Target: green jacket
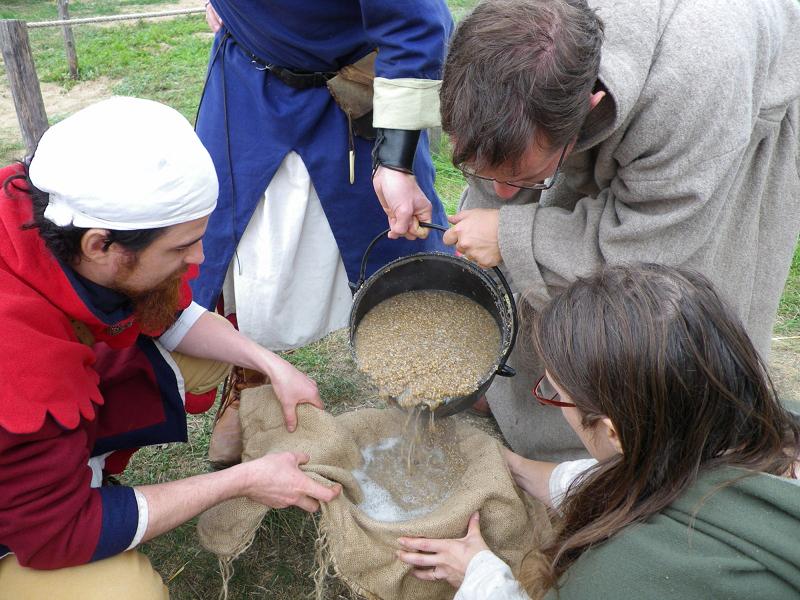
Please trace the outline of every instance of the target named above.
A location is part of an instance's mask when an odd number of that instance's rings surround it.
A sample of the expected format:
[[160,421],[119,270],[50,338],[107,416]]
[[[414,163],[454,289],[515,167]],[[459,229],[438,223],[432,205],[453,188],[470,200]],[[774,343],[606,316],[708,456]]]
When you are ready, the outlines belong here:
[[[548,593],[547,600],[595,599],[638,600],[650,598],[683,600],[730,599],[784,600],[800,597],[800,485],[790,480],[763,474],[751,475],[742,469],[725,468],[703,475],[688,491],[667,508],[643,523],[629,527],[605,543],[585,552],[564,576],[559,590]],[[726,488],[714,491],[722,482],[737,480]]]

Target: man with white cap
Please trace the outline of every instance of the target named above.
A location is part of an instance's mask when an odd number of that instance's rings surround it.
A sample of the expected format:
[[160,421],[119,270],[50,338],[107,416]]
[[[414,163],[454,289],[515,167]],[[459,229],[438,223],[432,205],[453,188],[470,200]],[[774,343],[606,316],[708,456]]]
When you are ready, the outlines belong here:
[[192,393],[212,393],[234,363],[263,373],[270,377],[291,430],[296,426],[296,405],[304,402],[323,408],[314,382],[285,361],[240,334],[228,322],[193,303],[188,285],[203,260],[202,239],[219,187],[211,160],[188,122],[174,110],[152,101],[115,97],[86,108],[46,131],[32,159],[0,171],[0,380],[0,596],[39,598],[58,592],[58,598],[136,598],[167,597],[166,587],[136,546],[180,524],[223,500],[243,495],[273,507],[297,506],[312,511],[340,491],[314,482],[298,469],[309,457],[294,453],[273,454],[226,470],[161,484],[132,487],[109,485],[109,475],[121,472],[138,446],[187,440],[186,412],[204,411],[211,403]]

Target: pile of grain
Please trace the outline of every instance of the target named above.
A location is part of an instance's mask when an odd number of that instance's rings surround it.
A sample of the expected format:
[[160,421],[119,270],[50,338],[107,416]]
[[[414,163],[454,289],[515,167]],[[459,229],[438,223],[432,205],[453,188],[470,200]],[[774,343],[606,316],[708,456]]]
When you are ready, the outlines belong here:
[[397,295],[381,303],[368,312],[359,324],[355,338],[355,351],[358,365],[377,385],[382,396],[393,398],[404,408],[425,405],[433,409],[448,399],[472,393],[495,366],[500,350],[500,332],[497,324],[489,312],[477,303],[461,295],[442,291],[415,291]]

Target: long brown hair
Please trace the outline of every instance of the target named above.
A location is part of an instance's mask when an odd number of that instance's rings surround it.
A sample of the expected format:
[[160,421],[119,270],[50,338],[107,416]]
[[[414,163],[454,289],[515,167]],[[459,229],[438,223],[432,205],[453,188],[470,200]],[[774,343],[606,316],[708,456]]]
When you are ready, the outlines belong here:
[[[726,307],[705,277],[687,270],[649,265],[608,267],[592,277],[575,282],[533,318],[533,343],[551,377],[566,393],[581,413],[583,426],[590,429],[600,418],[609,417],[619,436],[624,453],[602,462],[570,488],[560,509],[562,514],[554,540],[543,549],[545,584],[551,588],[588,547],[603,542],[632,523],[641,522],[666,507],[690,486],[702,472],[725,465],[782,476],[789,472],[800,451],[800,424],[779,402],[767,371],[738,318]],[[522,568],[531,581],[530,564]]]

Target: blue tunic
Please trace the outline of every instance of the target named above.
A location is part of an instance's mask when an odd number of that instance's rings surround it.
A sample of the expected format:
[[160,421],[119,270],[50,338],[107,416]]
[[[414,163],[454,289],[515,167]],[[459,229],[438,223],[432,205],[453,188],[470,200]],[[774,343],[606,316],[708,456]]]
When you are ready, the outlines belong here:
[[[439,79],[447,42],[453,22],[443,0],[421,0],[401,2],[394,0],[269,0],[214,0],[213,4],[224,24],[213,45],[208,79],[197,122],[197,132],[214,160],[220,183],[220,196],[204,239],[206,259],[199,278],[193,281],[194,299],[210,309],[217,301],[233,253],[262,195],[286,154],[295,150],[306,165],[334,235],[350,281],[356,281],[361,258],[369,241],[389,225],[372,187],[371,141],[355,137],[355,184],[349,184],[348,122],[325,87],[300,90],[289,87],[268,71],[259,70],[249,57],[247,51],[272,64],[301,71],[333,71],[352,63],[377,48],[376,76],[387,78]],[[427,241],[388,240],[377,244],[371,255],[368,274],[392,259],[418,251],[446,250],[438,233],[432,233]],[[413,169],[420,187],[433,204],[433,222],[446,224],[446,215],[433,187],[434,172],[424,131],[417,150]]]

